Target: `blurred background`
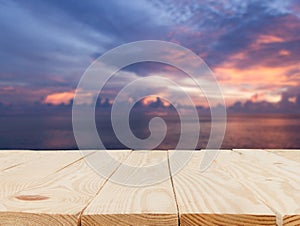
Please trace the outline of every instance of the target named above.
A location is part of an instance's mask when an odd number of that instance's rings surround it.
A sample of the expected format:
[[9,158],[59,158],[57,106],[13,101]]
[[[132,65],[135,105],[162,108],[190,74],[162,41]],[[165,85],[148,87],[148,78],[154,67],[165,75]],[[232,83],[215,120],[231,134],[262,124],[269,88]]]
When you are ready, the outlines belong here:
[[[12,0],[0,2],[0,149],[77,149],[72,128],[72,103],[77,84],[88,66],[96,59],[107,51],[122,44],[140,40],[150,39],[170,41],[188,48],[201,57],[212,70],[223,92],[228,115],[226,132],[222,148],[300,148],[300,2],[296,0],[271,0],[267,1],[251,0],[180,0],[169,0],[103,1],[99,0],[77,1],[73,0],[57,1]],[[210,107],[205,98],[194,83],[187,81],[187,77],[182,71],[167,65],[156,63],[139,63],[122,69],[110,80],[97,98],[96,119],[99,135],[107,149],[127,149],[115,136],[110,120],[111,107],[118,92],[128,83],[138,78],[155,75],[164,76],[180,83],[181,87],[189,93],[197,107],[200,123],[201,131],[197,148],[205,148],[211,132]],[[135,104],[130,115],[130,125],[133,132],[138,138],[147,138],[149,134],[148,121],[158,115],[165,120],[168,127],[166,138],[156,149],[171,149],[176,147],[180,134],[180,121],[176,109],[190,109],[180,98],[174,107],[163,96],[174,95],[162,87],[157,87],[157,96],[146,97]],[[158,85],[153,81],[153,87]]]

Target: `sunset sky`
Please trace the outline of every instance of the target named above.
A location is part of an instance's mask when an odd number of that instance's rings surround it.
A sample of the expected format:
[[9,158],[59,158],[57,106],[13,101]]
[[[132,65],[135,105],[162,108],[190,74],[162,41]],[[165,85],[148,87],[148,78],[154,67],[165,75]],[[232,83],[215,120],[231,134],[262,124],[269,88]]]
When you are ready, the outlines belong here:
[[[72,99],[78,82],[87,67],[98,57],[112,48],[125,43],[141,40],[150,39],[169,41],[179,44],[190,49],[205,60],[214,73],[223,91],[227,107],[233,106],[238,107],[246,102],[263,107],[267,102],[279,108],[290,108],[292,112],[300,108],[300,2],[296,0],[219,0],[201,1],[185,0],[177,1],[171,0],[103,1],[93,0],[85,1],[65,0],[37,1],[33,0],[21,1],[0,1],[0,110],[5,108],[20,109],[33,108],[40,105],[68,105]],[[111,81],[108,89],[104,90],[104,97],[110,98],[123,86],[132,79],[149,75],[162,75],[169,76],[181,73],[164,66],[140,65],[122,70],[120,77]],[[186,83],[185,89],[193,90],[194,86]],[[152,100],[144,100],[145,105]],[[164,90],[158,90],[158,94]]]

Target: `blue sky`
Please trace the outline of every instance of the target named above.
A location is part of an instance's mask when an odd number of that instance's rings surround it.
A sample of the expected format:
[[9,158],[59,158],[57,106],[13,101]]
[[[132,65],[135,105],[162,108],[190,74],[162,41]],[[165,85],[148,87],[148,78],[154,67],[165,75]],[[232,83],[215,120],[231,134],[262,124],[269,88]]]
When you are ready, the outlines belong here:
[[[71,101],[78,82],[86,68],[99,56],[114,47],[129,42],[147,39],[154,39],[174,42],[190,49],[202,58],[214,72],[223,90],[226,103],[230,106],[237,102],[257,104],[263,101],[286,108],[291,106],[291,111],[299,108],[300,98],[300,63],[300,2],[295,0],[272,0],[268,1],[244,0],[195,1],[191,0],[173,1],[148,1],[144,0],[134,1],[103,1],[99,0],[79,1],[71,0],[33,1],[3,1],[0,4],[0,102],[2,106],[13,106],[32,107],[38,104],[67,104]],[[120,79],[112,80],[104,97],[112,98],[119,88],[127,82],[127,78],[151,75],[164,71],[182,76],[179,72],[170,72],[166,66],[141,65],[126,69]]]

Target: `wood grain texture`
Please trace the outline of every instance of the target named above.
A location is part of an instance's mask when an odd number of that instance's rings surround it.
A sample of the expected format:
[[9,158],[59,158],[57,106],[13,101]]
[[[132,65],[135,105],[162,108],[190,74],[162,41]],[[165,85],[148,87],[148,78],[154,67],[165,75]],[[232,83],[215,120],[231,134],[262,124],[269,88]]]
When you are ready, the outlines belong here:
[[[80,216],[82,211],[93,198],[103,185],[105,183],[106,179],[95,172],[90,168],[84,159],[81,159],[60,169],[49,175],[33,182],[30,185],[15,193],[0,199],[0,225],[78,225],[80,222]],[[124,152],[119,154],[124,158]]]
[[[107,225],[111,226],[116,225],[178,225],[177,212],[176,204],[172,187],[171,181],[168,175],[165,181],[150,186],[142,187],[137,187],[119,184],[115,183],[110,180],[106,183],[99,193],[91,203],[85,210],[82,216],[82,225]],[[163,160],[167,160],[167,151],[151,151],[147,152],[139,151],[133,151],[123,164],[146,168],[135,168],[129,171],[126,167],[121,166],[116,172],[115,181],[120,176],[127,177],[129,183],[133,177],[135,177],[139,170],[146,169],[145,173],[147,174],[147,166],[150,166]],[[163,172],[151,172],[151,175],[162,173],[167,173],[169,175],[168,165],[164,165]],[[123,172],[125,168],[127,171]]]
[[68,226],[70,225],[79,226],[77,217],[71,216],[66,216],[58,214],[59,215],[43,214],[26,213],[18,212],[20,213],[12,212],[4,212],[0,214],[0,225],[3,226],[47,226],[51,225],[56,226],[63,226],[67,225]]
[[9,195],[17,192],[24,189],[29,186],[36,181],[53,173],[57,171],[78,160],[83,158],[79,152],[60,152],[55,151],[51,152],[44,152],[36,153],[39,155],[38,158],[25,162],[25,163],[1,172],[0,173],[0,184],[1,190],[0,195],[0,199]]
[[283,222],[282,220],[283,225],[288,226],[299,226],[300,224],[300,219],[299,215],[287,215],[283,216]]
[[[173,176],[174,187],[180,214],[180,225],[239,225],[275,225],[276,218],[274,213],[261,201],[256,198],[248,187],[240,183],[228,174],[217,162],[222,160],[219,155],[210,167],[204,172],[200,172],[200,163],[204,155],[205,151],[200,151],[194,153],[192,158],[184,168],[177,174]],[[176,168],[177,160],[170,160],[171,171]],[[225,155],[228,151],[222,151]],[[187,150],[185,153],[188,154]]]
[[293,161],[295,161],[299,163],[300,163],[300,150],[279,150],[277,149],[273,150],[269,149],[265,150],[275,154],[279,155]]
[[[250,188],[253,193],[271,209],[277,214],[277,225],[284,225],[284,216],[292,215],[294,219],[298,217],[299,219],[300,209],[300,164],[273,153],[261,150],[245,151],[237,150],[223,157],[223,162],[224,170],[230,173],[230,175],[238,180],[246,186]],[[226,164],[229,160],[232,164]]]
[[0,171],[6,170],[17,166],[31,160],[38,158],[40,152],[32,151],[28,151],[22,150],[24,151],[18,151],[10,150],[8,151],[0,151]]
[[[109,158],[100,160],[98,170],[104,170],[109,180],[90,166],[86,160],[98,161],[100,151],[87,151],[89,156],[85,157],[78,151],[20,151],[0,151],[0,225],[9,226],[14,225],[99,225],[178,225],[179,220],[181,225],[286,225],[291,226],[300,225],[300,161],[298,161],[300,150],[222,150],[209,168],[204,172],[200,172],[200,163],[206,151],[195,152],[192,158],[185,167],[176,175],[170,178],[170,171],[180,163],[173,159],[168,159],[168,154],[173,151],[112,151]],[[152,186],[131,186],[138,181],[149,183]],[[151,167],[157,163],[161,163],[159,168],[155,170]],[[184,155],[188,152],[180,151]],[[128,185],[121,185],[118,181]]]

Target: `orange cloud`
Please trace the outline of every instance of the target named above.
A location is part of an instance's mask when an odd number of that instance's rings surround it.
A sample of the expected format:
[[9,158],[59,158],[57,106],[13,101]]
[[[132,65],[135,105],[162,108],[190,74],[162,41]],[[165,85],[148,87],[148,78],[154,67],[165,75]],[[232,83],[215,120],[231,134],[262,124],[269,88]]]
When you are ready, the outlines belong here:
[[[297,86],[299,85],[298,76],[297,72],[300,66],[296,65],[287,65],[283,66],[273,65],[274,66],[264,65],[264,62],[257,61],[256,65],[250,65],[246,67],[240,68],[237,66],[240,61],[247,61],[247,57],[246,52],[241,52],[230,57],[229,60],[213,69],[218,80],[223,85],[224,97],[227,99],[250,99],[255,102],[264,100],[272,102],[277,102],[280,98],[279,94],[283,91],[284,87]],[[247,87],[247,90],[243,90],[243,87]],[[283,52],[280,54],[287,54],[289,53]]]
[[[149,96],[145,97],[142,101],[142,102],[144,105],[148,105],[157,101],[158,101],[157,96]],[[160,99],[160,100],[163,105],[164,106],[166,107],[170,106],[170,103],[164,100],[165,99]]]
[[[294,64],[280,65],[270,65],[266,59],[258,59],[257,61],[253,61],[250,57],[251,57],[251,50],[260,51],[260,45],[265,44],[283,42],[287,41],[287,40],[275,35],[259,35],[257,39],[246,49],[230,56],[227,61],[216,67],[214,71],[219,81],[223,83],[234,85],[258,85],[287,86],[297,86],[299,81],[291,79],[295,76],[290,73],[292,72],[296,73],[300,69],[298,65]],[[286,49],[282,49],[277,52],[281,56],[288,56],[292,53]],[[249,63],[247,66],[247,61]],[[300,75],[296,75],[297,77]],[[252,91],[256,92],[255,90]]]
[[260,35],[255,42],[254,46],[255,45],[259,45],[264,44],[276,43],[283,42],[285,41],[283,38],[272,35]]
[[43,102],[43,103],[56,105],[63,104],[69,104],[70,102],[74,97],[74,91],[71,91],[67,92],[63,92],[55,93],[47,95]]
[[297,99],[296,97],[291,97],[287,99],[289,100],[288,101],[292,103],[296,103]]
[[291,55],[291,52],[287,50],[283,49],[279,51],[279,55],[282,56],[287,56]]
[[264,85],[268,85],[273,84],[271,85],[287,86],[285,85],[292,86],[297,86],[298,84],[297,82],[292,80],[287,77],[287,73],[298,68],[295,66],[275,67],[261,66],[255,66],[243,69],[235,68],[234,65],[225,64],[218,67],[214,70],[218,79],[223,83],[240,85],[241,84]]

